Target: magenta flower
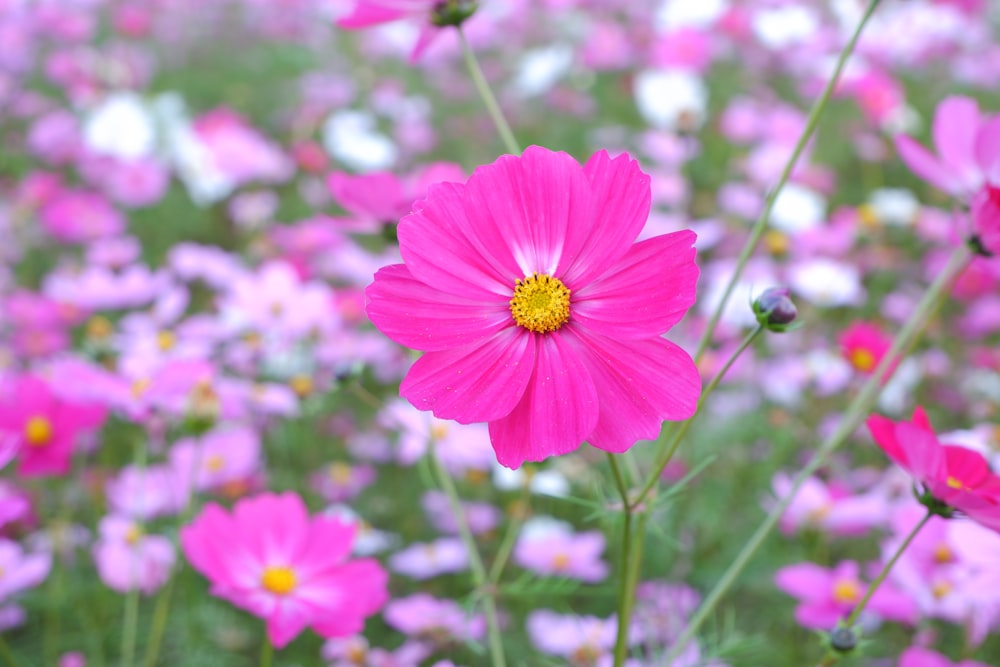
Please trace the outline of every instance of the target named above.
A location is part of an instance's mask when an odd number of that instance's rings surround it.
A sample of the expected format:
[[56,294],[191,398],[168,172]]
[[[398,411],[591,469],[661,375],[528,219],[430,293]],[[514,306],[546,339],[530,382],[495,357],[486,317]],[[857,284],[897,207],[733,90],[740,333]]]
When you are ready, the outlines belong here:
[[945,657],[938,653],[928,649],[917,647],[910,647],[900,656],[899,667],[989,667],[985,664],[977,661],[965,660],[958,663],[953,663]]
[[300,497],[292,493],[277,495],[266,493],[237,502],[231,514],[214,504],[207,505],[193,523],[181,529],[180,538],[184,554],[196,569],[212,581],[211,593],[265,619],[270,640],[278,648],[283,647],[309,625],[323,637],[349,636],[362,631],[366,617],[375,613],[387,599],[387,574],[377,562],[371,559],[347,561],[354,539],[355,527],[334,518],[321,516],[310,518]]
[[98,428],[105,420],[107,412],[103,406],[71,402],[56,395],[48,383],[33,375],[24,375],[15,381],[9,394],[0,399],[0,437],[18,437],[20,444],[20,460],[18,473],[25,476],[46,475],[62,475],[69,471],[76,439],[81,432]]
[[885,335],[880,328],[870,323],[857,321],[853,323],[838,336],[838,341],[845,359],[858,371],[865,374],[870,374],[874,372],[891,347],[892,339]]
[[646,222],[650,206],[650,180],[627,154],[614,159],[602,150],[582,167],[566,154],[530,146],[521,157],[505,156],[476,170],[466,183],[437,184],[399,225],[400,250],[405,263],[382,268],[367,291],[369,319],[386,335],[401,344],[426,352],[411,368],[399,390],[417,408],[463,423],[488,421],[490,437],[499,462],[509,468],[575,450],[583,440],[605,451],[622,452],[639,440],[657,437],[662,421],[686,419],[694,413],[702,383],[687,352],[662,337],[693,305],[698,269],[694,261],[694,232],[681,231],[633,243]]
[[945,515],[952,509],[961,511],[985,526],[1000,531],[1000,478],[993,474],[986,459],[979,452],[960,446],[943,444],[939,442],[923,409],[918,406],[911,421],[895,422],[879,415],[872,415],[866,423],[875,441],[892,460],[913,476],[929,496],[920,499],[922,503],[934,502],[945,505]]
[[[831,570],[812,563],[801,563],[784,567],[776,573],[775,582],[779,589],[801,601],[795,611],[796,620],[804,627],[822,630],[829,630],[835,627],[840,620],[847,617],[863,597],[868,587],[859,577],[859,565],[852,561],[844,561]],[[883,619],[911,623],[916,619],[916,606],[909,597],[883,584],[874,592],[865,610]]]

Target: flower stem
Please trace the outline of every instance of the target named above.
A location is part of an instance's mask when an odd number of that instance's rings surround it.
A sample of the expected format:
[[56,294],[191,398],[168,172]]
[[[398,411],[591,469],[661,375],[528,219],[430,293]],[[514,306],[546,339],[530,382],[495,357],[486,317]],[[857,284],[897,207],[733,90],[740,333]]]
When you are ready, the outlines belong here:
[[737,282],[767,227],[776,200],[789,178],[798,160],[812,136],[835,88],[848,59],[853,52],[862,31],[880,0],[871,0],[850,39],[840,54],[834,70],[823,91],[813,106],[807,119],[806,125],[781,173],[777,182],[768,194],[763,210],[752,228],[750,236],[740,253],[733,273],[727,284],[722,297],[712,314],[699,342],[695,357],[696,361],[702,357],[710,342],[725,307],[735,288]]
[[272,667],[274,650],[269,636],[265,630],[261,647],[259,663],[260,667]]
[[483,594],[484,611],[488,630],[489,649],[492,667],[507,667],[504,653],[494,592],[491,587],[487,588],[489,584],[487,573],[463,509],[453,480],[436,455],[433,441],[427,450],[439,483],[449,500],[450,505],[455,516],[461,538],[466,548],[473,577],[477,590]]
[[884,581],[898,560],[934,514],[928,512],[923,518],[910,532],[893,555],[870,585],[862,598],[852,611],[845,623],[848,629],[853,628],[859,617],[876,591]]
[[623,507],[626,512],[630,511],[632,505],[630,502],[627,487],[623,476],[614,453],[606,452],[609,463],[616,486],[623,503]]
[[458,33],[464,61],[474,84],[487,109],[496,128],[509,154],[519,154],[521,150],[501,109],[484,75],[476,57],[468,42],[463,30],[459,26]]
[[946,266],[931,285],[909,319],[896,337],[882,361],[849,406],[836,429],[821,445],[811,460],[796,477],[789,492],[776,504],[717,582],[677,639],[663,663],[672,664],[686,647],[700,627],[773,529],[804,483],[859,426],[874,404],[885,382],[891,378],[898,358],[914,344],[942,301],[948,287],[972,257],[968,246],[962,245],[951,256]]
[[516,539],[519,534],[529,510],[530,488],[526,481],[522,491],[517,510],[509,522],[507,529],[498,548],[497,553],[488,573],[488,581],[494,586],[499,583],[508,560],[514,548]]
[[654,467],[652,473],[642,488],[639,494],[632,502],[633,507],[640,505],[658,482],[663,471],[671,460],[684,436],[699,413],[707,398],[715,389],[738,358],[765,329],[763,325],[759,325],[756,329],[747,336],[705,388],[699,398],[698,404],[695,415],[681,423],[669,444]]

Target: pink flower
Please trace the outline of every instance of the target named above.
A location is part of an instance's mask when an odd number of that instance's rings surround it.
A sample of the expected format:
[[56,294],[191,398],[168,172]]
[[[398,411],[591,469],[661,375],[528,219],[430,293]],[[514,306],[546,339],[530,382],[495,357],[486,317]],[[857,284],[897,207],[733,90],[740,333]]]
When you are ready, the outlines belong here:
[[40,213],[41,224],[56,240],[66,243],[77,243],[90,241],[123,233],[126,227],[126,219],[100,195],[93,193],[67,190],[54,198],[44,205]]
[[942,655],[931,650],[919,647],[910,647],[900,656],[899,667],[989,667],[987,664],[976,661],[966,660],[958,663],[953,663]]
[[626,154],[614,159],[602,150],[581,167],[569,155],[529,146],[521,157],[505,156],[476,170],[465,184],[439,183],[398,226],[403,264],[382,268],[367,291],[369,319],[395,342],[426,352],[404,378],[399,392],[416,407],[462,423],[487,421],[497,460],[508,468],[575,450],[583,440],[605,451],[622,452],[639,440],[657,437],[662,421],[685,419],[694,413],[700,390],[699,374],[687,352],[660,336],[681,319],[694,300],[698,269],[694,262],[693,232],[681,231],[633,243],[648,218],[650,203],[650,180]]
[[[804,627],[825,630],[833,629],[841,619],[846,617],[861,600],[868,587],[859,577],[859,565],[852,561],[844,561],[831,570],[812,563],[800,563],[783,568],[776,573],[775,582],[779,589],[801,601],[795,611],[796,620]],[[866,610],[884,619],[909,623],[915,621],[916,607],[910,599],[883,584],[875,592],[869,601]]]
[[930,497],[921,499],[922,503],[935,502],[947,506],[944,511],[958,510],[990,528],[1000,531],[1000,478],[993,474],[986,459],[976,451],[955,445],[946,445],[939,442],[923,408],[919,407],[915,410],[912,422],[895,422],[879,415],[872,415],[866,423],[875,441],[894,462],[912,475]]
[[107,413],[105,407],[68,401],[56,395],[48,383],[33,375],[23,375],[15,381],[9,395],[5,395],[0,402],[0,432],[19,438],[21,445],[18,473],[25,476],[46,475],[61,475],[69,471],[75,442],[81,432],[98,428],[103,424]]
[[52,562],[51,552],[32,553],[25,553],[20,544],[4,538],[0,538],[0,571],[4,572],[0,580],[0,628],[4,629],[22,624],[25,613],[18,605],[11,603],[11,598],[17,593],[37,586],[48,576]]
[[413,19],[422,21],[420,34],[410,56],[410,62],[417,60],[441,29],[432,23],[434,12],[438,6],[444,4],[438,0],[354,0],[351,11],[337,20],[337,25],[341,28],[351,30],[368,28],[373,26],[405,19]]
[[292,493],[278,495],[267,493],[236,502],[231,514],[214,504],[208,504],[193,523],[180,529],[182,549],[194,567],[212,581],[211,593],[265,619],[270,640],[278,648],[283,647],[309,625],[323,637],[349,636],[362,631],[366,617],[375,613],[387,599],[387,574],[373,559],[347,560],[354,540],[355,528],[334,518],[318,516],[310,518],[300,497]]
[[883,333],[877,326],[864,322],[854,322],[839,335],[838,339],[844,358],[857,370],[862,373],[869,374],[873,373],[891,347],[892,340]]
[[169,578],[175,559],[174,547],[168,538],[154,535],[147,535],[139,525],[130,519],[109,516],[102,519],[99,526],[100,538],[93,548],[93,556],[101,580],[113,590],[124,593],[137,588],[141,592],[148,595],[159,589]]
[[398,598],[387,604],[383,616],[389,626],[411,637],[427,637],[445,643],[453,639],[467,641],[481,638],[485,632],[485,623],[482,616],[470,616],[457,601],[445,599],[439,599],[425,593],[419,593],[405,598]]
[[599,582],[606,578],[609,567],[600,559],[605,547],[604,535],[597,530],[575,534],[570,531],[556,529],[539,532],[523,531],[514,549],[514,559],[517,564],[540,575],[567,577],[589,582]]

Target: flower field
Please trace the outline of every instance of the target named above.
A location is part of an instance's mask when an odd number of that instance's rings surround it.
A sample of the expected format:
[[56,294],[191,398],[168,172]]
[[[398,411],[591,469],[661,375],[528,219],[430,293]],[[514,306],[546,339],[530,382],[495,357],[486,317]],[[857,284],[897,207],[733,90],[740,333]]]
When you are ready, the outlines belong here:
[[560,667],[984,667],[1000,665],[1000,184],[1000,10],[986,0],[0,0],[0,665],[7,667]]

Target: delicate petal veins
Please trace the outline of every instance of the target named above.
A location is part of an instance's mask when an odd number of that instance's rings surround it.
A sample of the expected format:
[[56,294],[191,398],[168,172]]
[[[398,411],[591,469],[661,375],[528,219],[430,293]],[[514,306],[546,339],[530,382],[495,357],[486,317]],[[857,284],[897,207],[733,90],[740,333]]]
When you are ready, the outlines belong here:
[[636,238],[648,219],[651,201],[649,176],[641,171],[637,162],[624,154],[612,160],[606,151],[599,151],[584,165],[584,171],[590,182],[590,204],[592,211],[587,225],[578,221],[567,229],[566,251],[558,269],[559,277],[571,287],[586,285],[592,279],[603,274],[607,268],[622,258]]
[[594,428],[597,420],[597,390],[580,353],[585,354],[572,339],[568,339],[559,333],[532,336],[537,347],[535,369],[522,399],[508,416],[490,423],[490,434],[498,460],[502,465],[512,468],[518,467],[525,461],[538,461],[550,456],[567,453],[576,449]]
[[623,342],[591,332],[577,333],[578,327],[572,329],[588,350],[588,365],[598,390],[600,410],[598,422],[588,440],[594,447],[613,452],[625,451],[637,441],[658,437],[662,421],[687,419],[694,414],[701,391],[701,380],[693,361],[685,351],[673,343],[661,338]]
[[699,271],[694,261],[695,251],[692,245],[696,237],[693,232],[685,230],[652,238],[634,245],[623,258],[598,279],[573,293],[572,317],[590,329],[608,336],[631,339],[661,335],[677,323],[694,303]]
[[528,332],[513,325],[482,342],[453,349],[428,352],[415,362],[400,386],[400,394],[419,409],[432,411],[436,417],[467,423],[495,420],[507,415],[522,397],[535,364],[535,349]]
[[465,345],[493,334],[512,323],[508,300],[494,295],[492,303],[484,299],[448,294],[415,279],[405,265],[393,265],[382,268],[376,273],[374,282],[366,289],[367,315],[380,331],[396,342],[417,350],[442,350]]

